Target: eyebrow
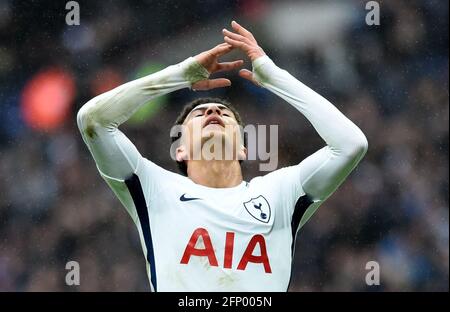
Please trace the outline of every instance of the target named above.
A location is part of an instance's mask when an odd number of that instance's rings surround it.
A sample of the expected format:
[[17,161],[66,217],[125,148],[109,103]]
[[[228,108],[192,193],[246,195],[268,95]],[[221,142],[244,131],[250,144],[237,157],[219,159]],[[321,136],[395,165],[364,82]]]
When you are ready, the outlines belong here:
[[[202,106],[204,107],[199,107],[199,106],[197,107],[192,110],[191,111],[188,115],[188,116],[195,112],[196,111],[201,110],[203,111],[207,109],[209,107]],[[230,112],[232,112],[227,106],[223,105],[217,105],[217,107],[218,107],[222,110],[226,110]]]

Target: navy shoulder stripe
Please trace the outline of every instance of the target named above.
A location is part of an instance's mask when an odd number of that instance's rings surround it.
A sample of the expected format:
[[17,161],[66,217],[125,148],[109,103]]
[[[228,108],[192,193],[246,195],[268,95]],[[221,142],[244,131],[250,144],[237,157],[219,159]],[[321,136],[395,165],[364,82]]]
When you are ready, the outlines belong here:
[[297,230],[301,220],[304,215],[306,211],[313,202],[311,198],[307,195],[303,195],[297,200],[291,222],[292,236],[293,240],[292,245],[292,250],[294,249],[293,246],[294,247]]
[[155,291],[157,291],[156,268],[155,269],[154,253],[151,233],[148,212],[146,203],[144,195],[141,184],[139,178],[135,173],[129,178],[125,182],[130,193],[137,211],[147,251],[146,259],[150,266],[151,280],[152,285]]
[[[292,257],[294,257],[294,250],[296,239],[297,230],[299,226],[300,222],[306,211],[313,202],[308,195],[303,195],[297,200],[291,222],[292,237],[292,241],[291,250]],[[291,269],[291,276],[290,276],[288,285],[287,290],[288,290],[292,281],[292,267]]]

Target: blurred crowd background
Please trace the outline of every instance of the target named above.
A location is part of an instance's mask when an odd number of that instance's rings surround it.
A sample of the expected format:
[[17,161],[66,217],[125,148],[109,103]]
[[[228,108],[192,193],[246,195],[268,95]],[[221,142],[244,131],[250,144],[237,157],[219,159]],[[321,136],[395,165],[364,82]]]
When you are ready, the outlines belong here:
[[[448,0],[379,0],[381,18],[379,27],[366,25],[366,1],[310,1],[226,0],[192,1],[152,0],[80,1],[80,25],[66,25],[66,1],[24,1],[0,0],[0,291],[149,291],[145,263],[134,224],[99,174],[79,134],[75,120],[76,111],[89,99],[122,83],[179,62],[222,41],[221,31],[234,18],[253,31],[260,44],[274,61],[331,101],[363,130],[369,140],[369,151],[359,166],[339,189],[319,210],[298,235],[291,291],[449,291],[448,121],[449,117],[448,70]],[[230,73],[232,88],[197,93],[186,89],[154,100],[121,128],[135,143],[143,155],[169,170],[178,170],[169,155],[169,130],[183,104],[200,96],[221,96],[235,104],[247,124],[279,124],[279,167],[295,164],[324,145],[307,120],[283,100],[239,78],[236,73]],[[81,269],[81,285],[72,287],[65,285],[66,263],[71,260],[79,261]],[[368,287],[365,282],[366,263],[373,260],[380,264],[382,285]],[[260,174],[257,161],[244,162],[245,180]],[[245,56],[235,51],[229,59]]]

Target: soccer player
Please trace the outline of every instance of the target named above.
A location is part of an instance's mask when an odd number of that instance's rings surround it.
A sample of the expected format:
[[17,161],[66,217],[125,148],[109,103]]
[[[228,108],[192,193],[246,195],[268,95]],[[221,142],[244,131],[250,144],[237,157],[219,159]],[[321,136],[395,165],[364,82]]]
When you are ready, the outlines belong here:
[[[327,198],[333,193],[360,161],[367,151],[368,143],[362,131],[329,102],[276,65],[264,52],[250,32],[234,21],[231,25],[233,31],[223,30],[224,42],[210,50],[153,74],[125,84],[92,99],[78,111],[77,122],[83,138],[96,162],[98,170],[128,211],[137,227],[146,261],[149,281],[152,291],[286,291],[289,285],[296,233]],[[203,90],[229,86],[232,82],[223,78],[208,80],[209,75],[219,71],[235,69],[242,66],[242,61],[219,63],[218,58],[234,49],[241,49],[252,61],[253,71],[241,69],[239,75],[269,90],[284,99],[306,117],[325,142],[325,146],[298,164],[280,169],[244,182],[239,162],[246,157],[246,147],[224,130],[226,126],[238,126],[241,122],[238,112],[223,100],[201,99],[192,103],[182,113],[176,122],[190,129],[202,127],[201,136],[190,130],[178,143],[175,154],[183,175],[167,171],[142,156],[131,142],[118,128],[141,106],[152,98],[184,88]],[[211,134],[222,136],[224,145],[232,147],[237,156],[232,159],[193,159],[191,147],[203,145]]]

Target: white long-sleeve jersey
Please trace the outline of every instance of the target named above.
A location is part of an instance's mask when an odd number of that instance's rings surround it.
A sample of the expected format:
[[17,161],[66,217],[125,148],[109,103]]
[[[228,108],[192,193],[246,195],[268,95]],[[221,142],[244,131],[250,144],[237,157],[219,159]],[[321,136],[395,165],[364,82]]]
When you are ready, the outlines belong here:
[[275,65],[267,55],[253,61],[253,74],[259,84],[286,100],[307,118],[325,142],[325,146],[296,165],[279,169],[231,188],[212,188],[196,184],[187,177],[165,170],[142,156],[131,142],[117,127],[124,122],[142,105],[154,97],[188,87],[197,81],[208,78],[209,73],[192,57],[178,64],[151,75],[125,84],[92,99],[78,111],[77,122],[83,138],[95,160],[100,173],[128,211],[137,227],[147,264],[147,271],[151,289],[155,291],[286,291],[290,280],[292,259],[296,233],[327,198],[333,193],[360,161],[366,152],[368,143],[361,130],[328,101]]

